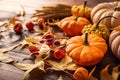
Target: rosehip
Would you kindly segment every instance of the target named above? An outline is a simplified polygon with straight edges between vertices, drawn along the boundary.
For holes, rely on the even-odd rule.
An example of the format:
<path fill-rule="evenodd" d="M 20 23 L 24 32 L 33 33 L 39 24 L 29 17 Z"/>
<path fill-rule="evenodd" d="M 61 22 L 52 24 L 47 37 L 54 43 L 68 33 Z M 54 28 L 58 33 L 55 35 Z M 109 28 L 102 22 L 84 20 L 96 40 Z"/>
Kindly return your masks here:
<path fill-rule="evenodd" d="M 39 49 L 36 45 L 30 44 L 28 47 L 28 48 L 31 53 L 35 53 L 35 52 L 39 51 Z"/>
<path fill-rule="evenodd" d="M 46 39 L 42 39 L 41 38 L 40 43 L 44 43 Z"/>
<path fill-rule="evenodd" d="M 21 32 L 23 28 L 21 23 L 16 23 L 14 26 L 14 30 L 16 33 L 20 33 Z"/>
<path fill-rule="evenodd" d="M 54 51 L 53 56 L 54 58 L 58 60 L 64 58 L 65 56 L 65 51 L 62 49 L 58 49 Z"/>
<path fill-rule="evenodd" d="M 55 40 L 54 42 L 54 46 L 55 45 L 59 46 L 60 45 L 60 41 L 59 40 Z"/>
<path fill-rule="evenodd" d="M 43 37 L 46 39 L 54 39 L 54 36 L 51 34 L 45 34 Z"/>
<path fill-rule="evenodd" d="M 27 22 L 26 25 L 26 26 L 28 30 L 32 30 L 34 27 L 34 26 L 33 22 L 29 21 L 31 22 Z"/>
<path fill-rule="evenodd" d="M 43 18 L 40 18 L 38 21 L 38 26 L 41 28 L 43 28 L 43 23 L 44 25 L 45 21 Z"/>

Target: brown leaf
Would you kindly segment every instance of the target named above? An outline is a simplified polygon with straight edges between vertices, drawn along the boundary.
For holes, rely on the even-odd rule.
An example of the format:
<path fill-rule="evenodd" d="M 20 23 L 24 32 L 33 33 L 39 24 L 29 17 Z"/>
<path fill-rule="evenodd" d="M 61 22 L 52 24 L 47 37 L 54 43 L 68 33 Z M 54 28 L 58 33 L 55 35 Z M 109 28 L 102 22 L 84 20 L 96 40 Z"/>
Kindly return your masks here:
<path fill-rule="evenodd" d="M 112 77 L 113 76 L 110 76 L 109 72 L 108 74 L 108 69 L 110 65 L 106 66 L 100 73 L 100 76 L 101 80 L 113 80 Z"/>
<path fill-rule="evenodd" d="M 46 61 L 51 65 L 53 66 L 50 68 L 49 69 L 57 70 L 58 71 L 71 70 L 76 70 L 79 66 L 73 62 L 71 58 L 70 57 L 66 55 L 65 59 L 64 57 L 60 62 L 56 62 L 51 60 Z"/>
<path fill-rule="evenodd" d="M 30 72 L 31 74 L 33 70 L 38 69 L 42 71 L 44 71 L 44 67 L 45 65 L 44 61 L 39 61 L 39 62 L 33 65 L 30 69 L 25 72 L 24 76 L 24 80 L 26 80 L 28 75 L 29 75 Z M 36 74 L 36 73 L 35 72 L 35 74 Z"/>
<path fill-rule="evenodd" d="M 115 67 L 114 67 L 112 71 L 112 76 L 113 80 L 118 80 L 118 78 L 120 74 L 120 72 L 118 68 L 119 66 Z"/>
<path fill-rule="evenodd" d="M 92 75 L 96 68 L 96 66 L 90 71 L 89 75 L 89 79 L 92 78 L 93 78 Z"/>

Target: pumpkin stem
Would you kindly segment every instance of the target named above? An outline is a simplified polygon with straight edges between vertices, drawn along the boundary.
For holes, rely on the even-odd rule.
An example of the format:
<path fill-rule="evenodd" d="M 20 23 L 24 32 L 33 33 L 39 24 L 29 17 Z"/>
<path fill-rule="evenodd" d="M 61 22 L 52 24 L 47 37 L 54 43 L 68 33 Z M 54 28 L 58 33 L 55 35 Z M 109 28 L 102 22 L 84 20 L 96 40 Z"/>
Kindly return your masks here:
<path fill-rule="evenodd" d="M 88 33 L 85 33 L 84 45 L 87 46 L 89 45 L 88 38 Z"/>
<path fill-rule="evenodd" d="M 97 29 L 100 23 L 103 19 L 111 17 L 117 19 L 116 17 L 112 16 L 106 16 L 102 18 L 96 23 L 96 27 Z"/>
<path fill-rule="evenodd" d="M 120 7 L 119 6 L 115 8 L 114 11 L 120 11 Z"/>
<path fill-rule="evenodd" d="M 84 3 L 83 7 L 85 10 L 85 8 L 87 4 L 87 0 L 84 0 Z"/>
<path fill-rule="evenodd" d="M 75 21 L 77 21 L 78 17 L 77 18 L 76 16 Z"/>

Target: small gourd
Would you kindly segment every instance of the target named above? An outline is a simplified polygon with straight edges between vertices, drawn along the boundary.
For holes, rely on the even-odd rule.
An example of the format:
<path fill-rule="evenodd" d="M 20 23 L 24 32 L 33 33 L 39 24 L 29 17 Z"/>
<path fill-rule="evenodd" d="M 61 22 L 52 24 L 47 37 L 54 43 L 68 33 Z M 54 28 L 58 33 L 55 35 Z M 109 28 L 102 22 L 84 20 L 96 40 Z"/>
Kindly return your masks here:
<path fill-rule="evenodd" d="M 89 25 L 84 27 L 82 31 L 83 34 L 87 32 L 87 33 L 92 34 L 90 33 L 94 33 L 102 37 L 106 40 L 107 40 L 110 34 L 110 32 L 106 25 L 99 23 L 106 18 L 107 18 L 111 17 L 116 18 L 112 16 L 106 16 L 102 18 L 98 21 L 99 22 L 92 24 L 94 25 L 90 24 Z"/>
<path fill-rule="evenodd" d="M 113 30 L 110 35 L 109 40 L 109 44 L 113 53 L 115 56 L 116 57 L 119 59 L 120 59 L 120 27 L 119 25 L 119 30 Z"/>
<path fill-rule="evenodd" d="M 64 31 L 67 35 L 72 36 L 81 35 L 81 32 L 84 27 L 85 26 L 89 24 L 90 24 L 90 22 L 87 18 L 81 17 L 69 16 L 71 17 L 67 17 L 61 20 L 58 24 L 59 28 Z"/>
<path fill-rule="evenodd" d="M 87 2 L 87 0 L 84 0 L 84 5 L 75 5 L 71 8 L 71 12 L 73 16 L 78 16 L 83 17 L 90 18 L 90 14 L 92 10 L 93 9 L 86 6 Z"/>
<path fill-rule="evenodd" d="M 97 64 L 100 60 L 101 62 L 101 60 L 104 56 L 107 50 L 107 46 L 106 42 L 103 38 L 98 36 L 99 35 L 93 34 L 89 34 L 89 36 L 86 32 L 84 35 L 80 36 L 75 36 L 69 39 L 66 44 L 66 53 L 72 58 L 74 62 L 82 66 L 91 66 Z"/>

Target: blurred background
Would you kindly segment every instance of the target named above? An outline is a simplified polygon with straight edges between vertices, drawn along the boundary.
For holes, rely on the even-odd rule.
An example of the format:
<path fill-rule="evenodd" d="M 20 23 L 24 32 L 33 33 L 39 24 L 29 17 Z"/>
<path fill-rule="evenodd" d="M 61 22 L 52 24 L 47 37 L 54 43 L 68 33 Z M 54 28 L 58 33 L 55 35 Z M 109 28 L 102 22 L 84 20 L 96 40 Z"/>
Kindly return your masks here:
<path fill-rule="evenodd" d="M 59 4 L 74 5 L 78 5 L 83 4 L 83 1 L 85 0 L 0 0 L 0 18 L 8 18 L 14 15 L 14 14 L 22 9 L 21 6 L 23 6 L 27 14 L 32 14 L 33 13 L 35 9 L 39 9 L 43 6 L 45 6 Z M 92 7 L 96 6 L 98 3 L 105 2 L 116 1 L 114 0 L 88 0 L 88 2 L 87 6 Z"/>

